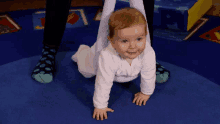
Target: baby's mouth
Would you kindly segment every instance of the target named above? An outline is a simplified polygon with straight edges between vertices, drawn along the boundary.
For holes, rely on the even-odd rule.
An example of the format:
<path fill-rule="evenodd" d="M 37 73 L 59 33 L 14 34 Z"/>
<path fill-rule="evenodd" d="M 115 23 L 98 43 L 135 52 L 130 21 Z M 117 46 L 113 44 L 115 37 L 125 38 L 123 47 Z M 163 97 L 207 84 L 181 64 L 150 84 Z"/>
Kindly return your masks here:
<path fill-rule="evenodd" d="M 127 52 L 131 55 L 136 54 L 136 52 Z"/>

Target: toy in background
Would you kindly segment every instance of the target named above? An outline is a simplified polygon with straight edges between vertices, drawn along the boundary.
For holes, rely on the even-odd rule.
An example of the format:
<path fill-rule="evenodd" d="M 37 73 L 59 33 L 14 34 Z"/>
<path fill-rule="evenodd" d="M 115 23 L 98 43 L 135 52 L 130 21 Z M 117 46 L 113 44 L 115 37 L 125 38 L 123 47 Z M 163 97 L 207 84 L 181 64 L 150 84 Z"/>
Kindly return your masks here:
<path fill-rule="evenodd" d="M 88 22 L 84 13 L 83 9 L 73 9 L 69 10 L 70 12 L 68 16 L 66 27 L 67 28 L 82 27 L 89 24 L 88 23 Z M 39 30 L 44 29 L 45 25 L 45 11 L 38 11 L 33 14 L 33 20 L 34 28 L 35 30 Z"/>
<path fill-rule="evenodd" d="M 16 24 L 14 20 L 7 15 L 1 15 L 0 18 L 0 35 L 3 34 L 9 33 L 16 32 L 22 29 L 21 28 L 18 24 Z"/>
<path fill-rule="evenodd" d="M 9 33 L 11 31 L 15 30 L 15 28 L 10 28 L 9 26 L 0 24 L 0 33 L 2 34 Z"/>
<path fill-rule="evenodd" d="M 72 14 L 71 12 L 68 16 L 67 23 L 71 24 L 72 25 L 76 23 L 79 19 L 80 18 L 77 14 L 73 12 Z M 35 26 L 35 29 L 44 29 L 45 25 L 45 17 L 43 18 L 39 18 L 41 22 L 41 26 L 39 25 Z"/>
<path fill-rule="evenodd" d="M 215 42 L 220 44 L 220 26 L 217 27 L 199 36 L 201 38 Z"/>
<path fill-rule="evenodd" d="M 77 14 L 73 12 L 74 13 L 69 14 L 67 21 L 67 23 L 71 24 L 72 25 L 76 23 L 79 19 L 80 18 Z"/>

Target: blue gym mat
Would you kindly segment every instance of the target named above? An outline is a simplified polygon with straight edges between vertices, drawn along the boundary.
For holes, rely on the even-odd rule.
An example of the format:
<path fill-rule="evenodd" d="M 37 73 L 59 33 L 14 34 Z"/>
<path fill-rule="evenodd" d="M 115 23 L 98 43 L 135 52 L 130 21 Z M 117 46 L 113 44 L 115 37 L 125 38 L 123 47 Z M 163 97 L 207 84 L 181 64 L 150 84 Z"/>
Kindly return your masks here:
<path fill-rule="evenodd" d="M 220 101 L 220 86 L 201 76 L 193 72 L 169 63 L 161 61 L 157 61 L 170 70 L 171 74 L 169 81 L 163 84 L 157 84 L 155 91 L 145 106 L 138 106 L 132 102 L 135 93 L 140 92 L 140 77 L 131 82 L 124 84 L 114 83 L 110 94 L 109 107 L 115 110 L 114 113 L 108 113 L 108 119 L 103 121 L 98 121 L 92 118 L 93 110 L 93 96 L 95 80 L 95 77 L 88 79 L 84 78 L 78 71 L 77 66 L 70 58 L 76 52 L 59 52 L 57 55 L 57 72 L 55 76 L 54 81 L 48 84 L 41 84 L 33 80 L 30 75 L 32 70 L 39 60 L 40 56 L 34 56 L 29 58 L 25 58 L 0 66 L 0 75 L 1 79 L 0 88 L 0 97 L 1 101 L 0 108 L 0 122 L 3 124 L 80 124 L 95 124 L 99 123 L 110 124 L 133 124 L 137 123 L 156 124 L 218 124 L 220 121 L 220 109 L 219 105 Z"/>

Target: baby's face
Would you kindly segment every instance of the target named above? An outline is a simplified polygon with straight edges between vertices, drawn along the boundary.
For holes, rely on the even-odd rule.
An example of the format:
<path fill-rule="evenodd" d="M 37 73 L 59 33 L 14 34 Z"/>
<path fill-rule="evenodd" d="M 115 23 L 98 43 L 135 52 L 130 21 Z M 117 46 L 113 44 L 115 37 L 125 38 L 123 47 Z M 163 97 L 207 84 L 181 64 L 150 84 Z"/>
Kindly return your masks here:
<path fill-rule="evenodd" d="M 145 49 L 146 39 L 146 33 L 144 25 L 134 25 L 134 26 L 127 28 L 119 30 L 114 33 L 116 33 L 114 37 L 111 40 L 108 36 L 108 38 L 112 45 L 122 58 L 127 59 L 133 59 L 140 55 L 144 50 Z"/>

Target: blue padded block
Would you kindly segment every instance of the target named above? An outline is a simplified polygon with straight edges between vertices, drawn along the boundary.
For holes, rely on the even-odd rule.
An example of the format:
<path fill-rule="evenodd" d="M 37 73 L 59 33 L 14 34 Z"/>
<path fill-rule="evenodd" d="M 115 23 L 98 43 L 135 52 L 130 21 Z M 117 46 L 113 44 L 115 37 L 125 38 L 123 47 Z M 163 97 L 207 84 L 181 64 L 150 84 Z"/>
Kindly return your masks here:
<path fill-rule="evenodd" d="M 193 6 L 197 1 L 198 0 L 155 0 L 155 5 L 160 6 L 163 8 L 175 9 L 179 10 L 177 9 L 186 10 L 187 10 Z"/>
<path fill-rule="evenodd" d="M 196 0 L 155 0 L 155 7 L 154 14 L 157 13 L 158 15 L 153 18 L 155 19 L 153 20 L 157 20 L 159 15 L 161 22 L 155 21 L 154 22 L 154 25 L 158 26 L 161 28 L 166 28 L 170 29 L 179 30 L 187 31 L 188 14 L 188 10 L 198 1 Z"/>
<path fill-rule="evenodd" d="M 154 11 L 154 22 L 153 24 L 155 27 L 172 29 L 174 30 L 187 31 L 188 14 L 188 10 L 198 1 L 196 0 L 155 0 Z M 115 0 L 117 1 L 116 3 L 115 10 L 117 10 L 121 8 L 127 7 L 131 6 L 130 5 L 128 1 L 130 0 Z M 103 1 L 104 3 L 104 0 Z"/>

